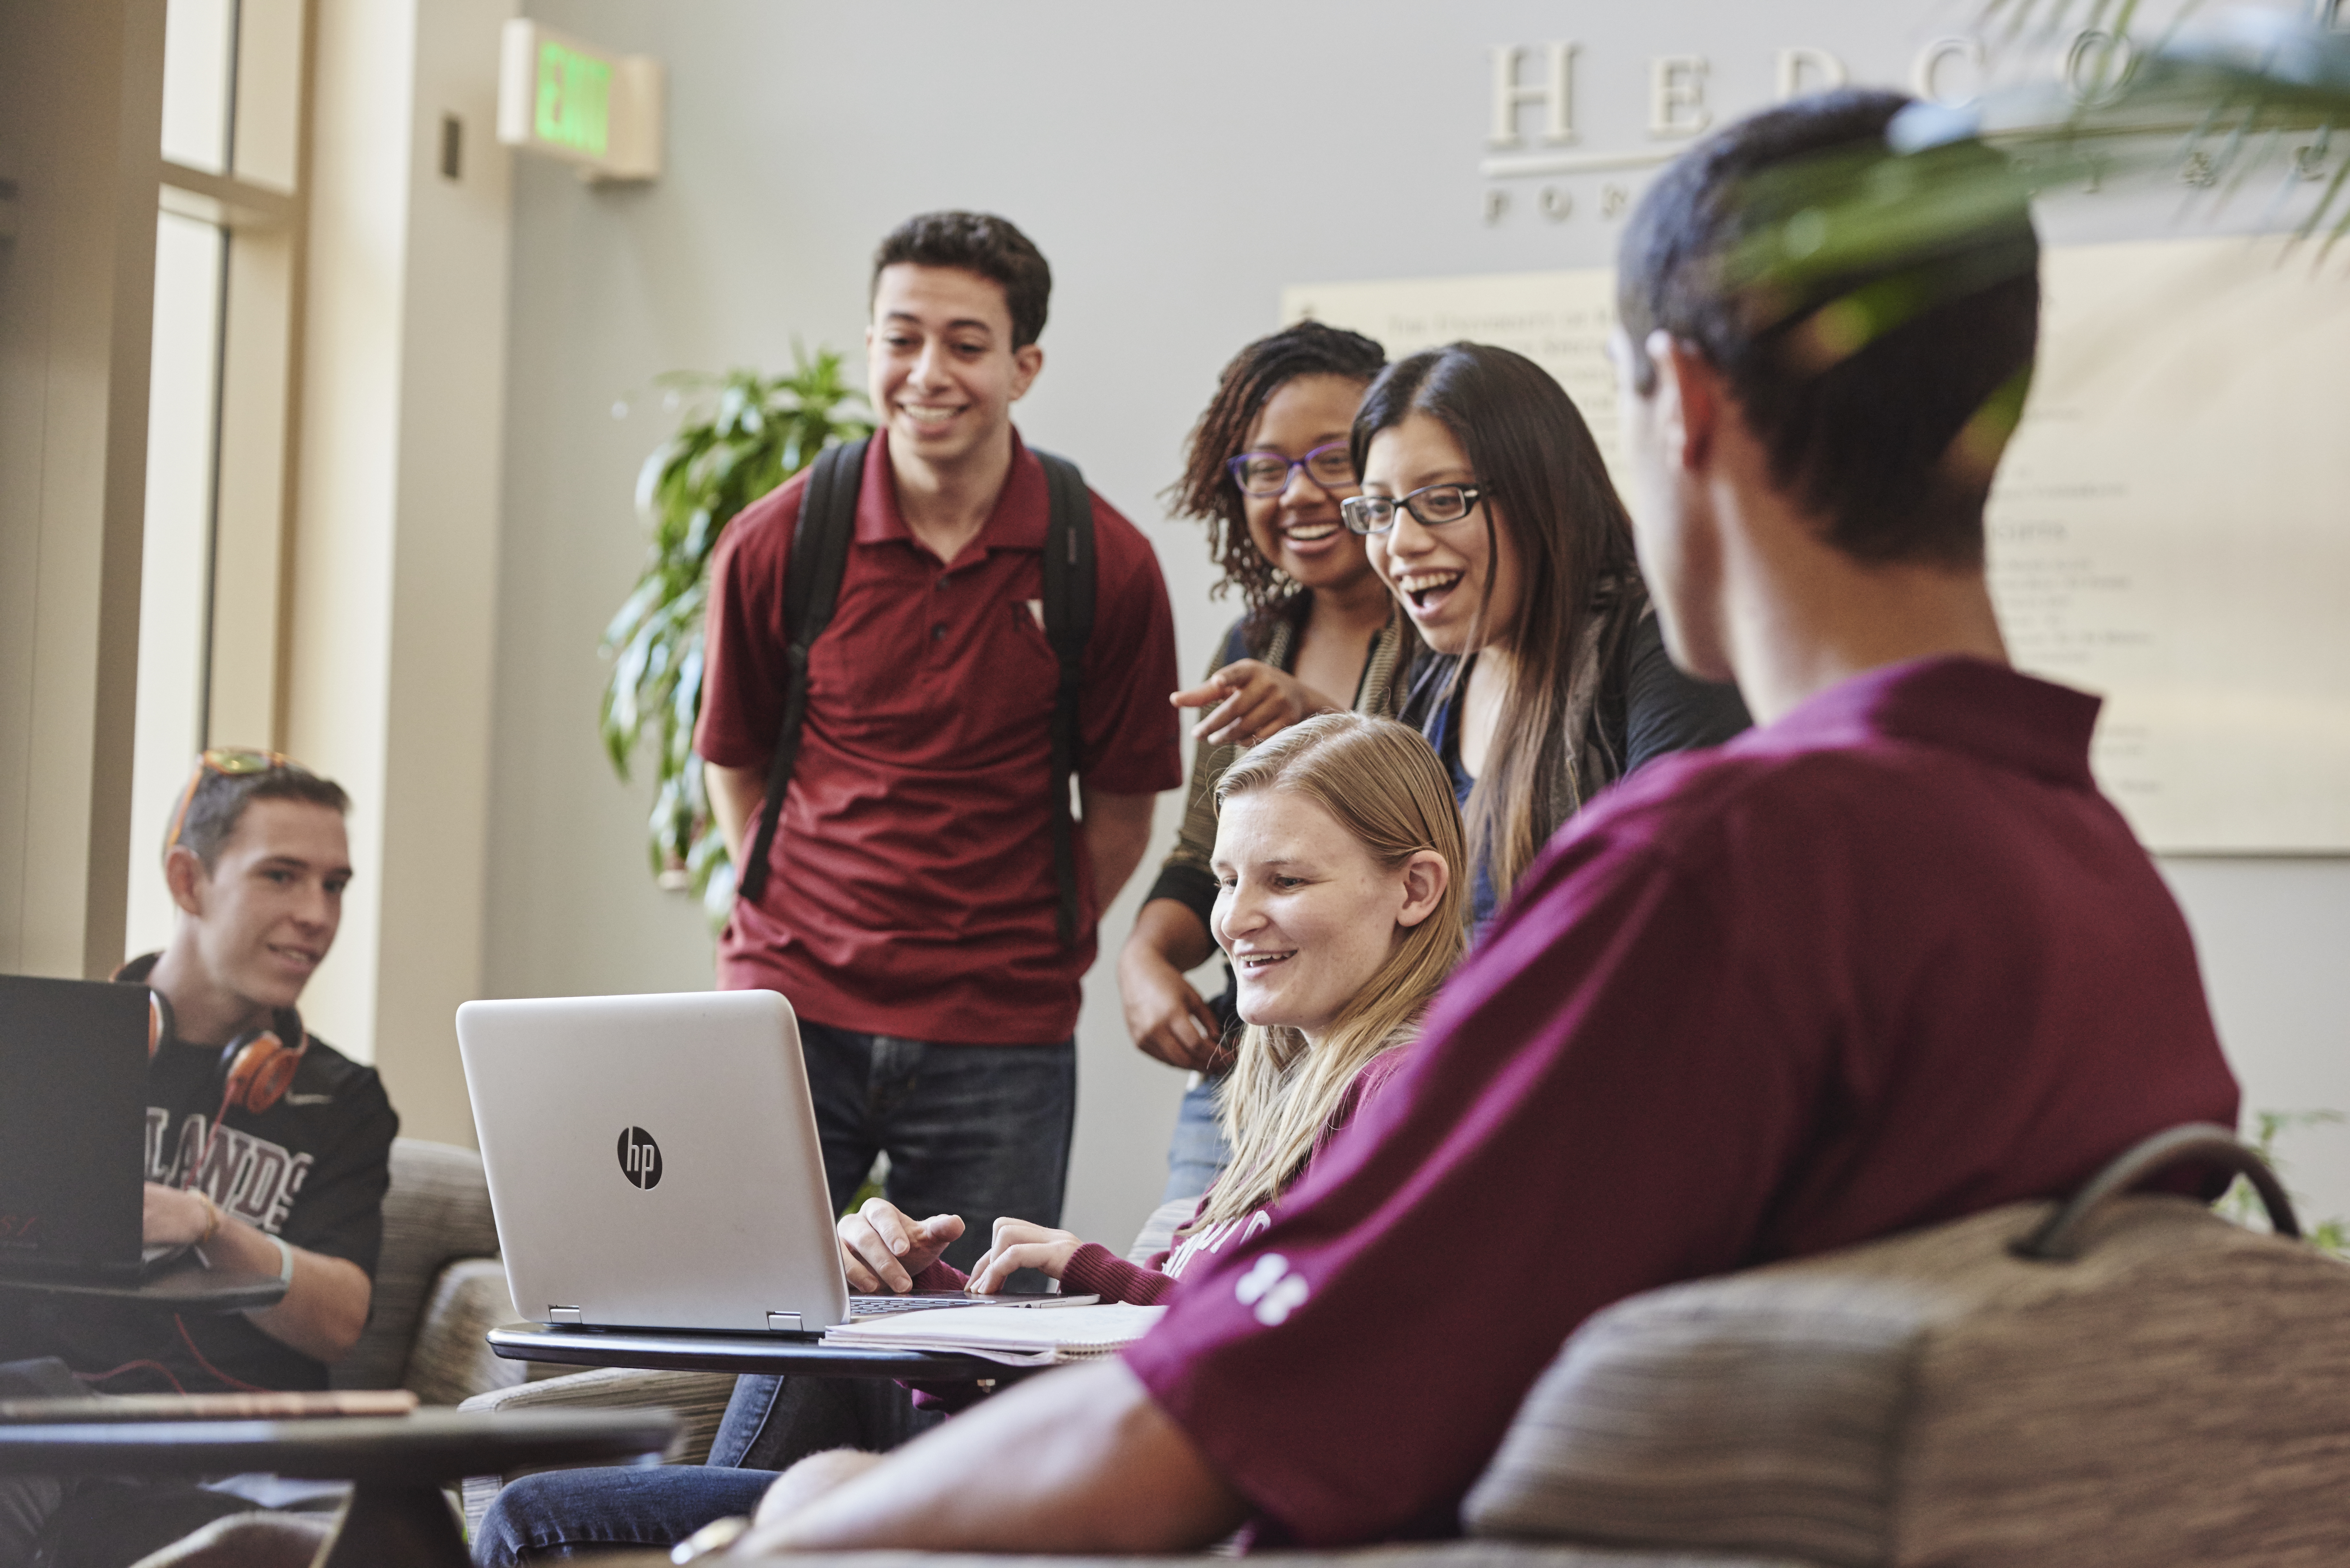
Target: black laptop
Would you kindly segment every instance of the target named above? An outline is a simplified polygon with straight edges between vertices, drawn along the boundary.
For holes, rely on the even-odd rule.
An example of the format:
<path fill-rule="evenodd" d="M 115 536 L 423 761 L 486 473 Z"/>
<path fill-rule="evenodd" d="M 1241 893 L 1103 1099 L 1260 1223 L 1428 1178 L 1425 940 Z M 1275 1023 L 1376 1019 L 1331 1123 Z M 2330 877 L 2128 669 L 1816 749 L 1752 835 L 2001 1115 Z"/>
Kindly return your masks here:
<path fill-rule="evenodd" d="M 141 1245 L 150 1003 L 145 988 L 123 984 L 0 975 L 0 1273 L 136 1282 L 148 1267 Z"/>

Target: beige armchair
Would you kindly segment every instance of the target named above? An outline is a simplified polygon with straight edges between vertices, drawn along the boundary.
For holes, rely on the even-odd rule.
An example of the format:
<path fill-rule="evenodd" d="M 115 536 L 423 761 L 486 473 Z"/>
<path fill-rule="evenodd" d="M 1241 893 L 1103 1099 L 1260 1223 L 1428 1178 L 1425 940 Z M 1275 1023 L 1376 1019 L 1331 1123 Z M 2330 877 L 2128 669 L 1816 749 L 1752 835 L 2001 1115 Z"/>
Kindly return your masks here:
<path fill-rule="evenodd" d="M 473 1149 L 400 1137 L 390 1153 L 390 1185 L 383 1204 L 384 1230 L 369 1324 L 359 1344 L 331 1373 L 336 1389 L 408 1388 L 426 1405 L 456 1406 L 473 1394 L 524 1382 L 527 1366 L 501 1360 L 489 1352 L 484 1337 L 490 1328 L 514 1320 L 480 1158 Z"/>

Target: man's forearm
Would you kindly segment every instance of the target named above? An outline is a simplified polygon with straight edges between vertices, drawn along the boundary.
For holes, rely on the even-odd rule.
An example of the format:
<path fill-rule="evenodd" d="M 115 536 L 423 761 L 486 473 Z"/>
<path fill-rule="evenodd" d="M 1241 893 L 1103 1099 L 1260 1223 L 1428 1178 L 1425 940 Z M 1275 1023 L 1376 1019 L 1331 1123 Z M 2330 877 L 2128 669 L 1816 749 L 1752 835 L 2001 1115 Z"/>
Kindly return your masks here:
<path fill-rule="evenodd" d="M 1096 793 L 1080 785 L 1080 796 L 1084 813 L 1081 827 L 1083 842 L 1092 866 L 1098 908 L 1106 909 L 1134 873 L 1148 849 L 1156 799 L 1154 794 L 1114 794 Z"/>
<path fill-rule="evenodd" d="M 315 1360 L 332 1365 L 348 1353 L 364 1329 L 371 1299 L 371 1284 L 364 1272 L 348 1261 L 293 1248 L 294 1273 L 286 1294 L 275 1306 L 248 1314 L 251 1322 L 273 1337 Z M 261 1231 L 234 1220 L 225 1221 L 201 1250 L 210 1267 L 276 1275 L 284 1262 L 275 1242 Z"/>
<path fill-rule="evenodd" d="M 723 843 L 738 873 L 743 862 L 747 826 L 763 802 L 765 779 L 757 769 L 723 767 L 705 762 L 703 765 L 704 790 Z"/>
<path fill-rule="evenodd" d="M 1008 1391 L 890 1454 L 865 1472 L 743 1541 L 737 1551 L 904 1549 L 1049 1552 L 1138 1552 L 1196 1549 L 1220 1539 L 1244 1520 L 1247 1507 L 1119 1360 L 1047 1375 Z"/>

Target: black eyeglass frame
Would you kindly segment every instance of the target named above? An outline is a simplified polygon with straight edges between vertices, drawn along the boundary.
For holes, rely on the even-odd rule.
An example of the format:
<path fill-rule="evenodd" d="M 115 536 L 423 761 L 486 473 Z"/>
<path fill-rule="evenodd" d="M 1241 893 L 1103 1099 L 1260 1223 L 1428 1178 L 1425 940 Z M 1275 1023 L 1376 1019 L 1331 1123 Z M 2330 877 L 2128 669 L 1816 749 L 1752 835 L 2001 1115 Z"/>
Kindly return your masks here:
<path fill-rule="evenodd" d="M 1286 493 L 1301 468 L 1311 482 L 1334 497 L 1337 489 L 1359 490 L 1359 476 L 1352 477 L 1347 483 L 1335 487 L 1314 473 L 1310 465 L 1318 456 L 1334 450 L 1349 453 L 1348 470 L 1353 472 L 1349 442 L 1338 440 L 1316 446 L 1299 458 L 1291 459 L 1279 452 L 1267 450 L 1250 450 L 1228 459 L 1224 466 L 1242 495 L 1268 500 Z M 1275 459 L 1287 464 L 1279 484 L 1269 490 L 1251 490 L 1243 474 L 1243 466 L 1253 459 Z"/>
<path fill-rule="evenodd" d="M 1448 482 L 1422 487 L 1400 497 L 1357 495 L 1341 501 L 1341 517 L 1348 530 L 1361 536 L 1389 532 L 1395 523 L 1392 511 L 1386 524 L 1375 526 L 1360 519 L 1362 512 L 1374 504 L 1409 511 L 1415 520 L 1426 527 L 1446 527 L 1467 520 L 1482 503 L 1495 496 L 1493 488 L 1476 483 Z M 1463 507 L 1459 516 L 1439 519 L 1428 516 L 1419 499 L 1435 491 L 1459 491 Z"/>

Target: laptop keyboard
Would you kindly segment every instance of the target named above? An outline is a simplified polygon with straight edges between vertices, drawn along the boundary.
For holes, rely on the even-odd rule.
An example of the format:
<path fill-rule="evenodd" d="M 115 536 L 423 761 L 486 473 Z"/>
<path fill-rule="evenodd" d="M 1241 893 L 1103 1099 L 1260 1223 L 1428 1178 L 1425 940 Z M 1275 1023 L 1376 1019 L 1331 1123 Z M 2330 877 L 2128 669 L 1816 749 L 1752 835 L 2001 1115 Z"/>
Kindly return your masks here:
<path fill-rule="evenodd" d="M 974 1298 L 930 1295 L 852 1295 L 850 1299 L 850 1315 L 854 1318 L 876 1317 L 905 1312 L 979 1304 Z"/>

